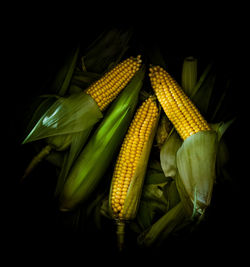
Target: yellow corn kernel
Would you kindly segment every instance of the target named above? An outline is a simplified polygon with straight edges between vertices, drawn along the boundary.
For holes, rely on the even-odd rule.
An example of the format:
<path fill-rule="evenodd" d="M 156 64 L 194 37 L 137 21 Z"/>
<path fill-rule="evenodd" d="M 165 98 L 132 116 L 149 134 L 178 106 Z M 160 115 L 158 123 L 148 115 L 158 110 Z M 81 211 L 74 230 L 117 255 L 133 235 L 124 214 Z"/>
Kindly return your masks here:
<path fill-rule="evenodd" d="M 196 133 L 200 131 L 204 131 L 211 130 L 207 122 L 202 116 L 197 108 L 188 97 L 184 92 L 180 86 L 164 69 L 159 66 L 154 66 L 149 68 L 150 72 L 149 75 L 151 84 L 160 103 L 169 119 L 173 124 L 179 134 L 183 140 Z"/>
<path fill-rule="evenodd" d="M 138 109 L 126 135 L 119 154 L 118 157 L 113 176 L 113 185 L 111 189 L 111 195 L 114 196 L 111 200 L 111 206 L 114 216 L 120 220 L 128 218 L 128 214 L 124 215 L 124 204 L 127 200 L 127 193 L 132 179 L 135 178 L 134 175 L 138 163 L 142 154 L 143 148 L 147 145 L 151 132 L 150 130 L 153 128 L 158 118 L 159 111 L 156 103 L 154 97 L 150 96 Z M 116 194 L 121 190 L 122 194 Z M 116 205 L 117 202 L 120 205 Z"/>
<path fill-rule="evenodd" d="M 136 58 L 132 57 L 127 58 L 116 66 L 97 81 L 95 82 L 86 89 L 86 93 L 88 94 L 95 100 L 101 111 L 105 110 L 105 109 L 116 97 L 126 86 L 133 77 L 135 73 L 139 70 L 141 63 L 141 57 L 139 54 Z"/>

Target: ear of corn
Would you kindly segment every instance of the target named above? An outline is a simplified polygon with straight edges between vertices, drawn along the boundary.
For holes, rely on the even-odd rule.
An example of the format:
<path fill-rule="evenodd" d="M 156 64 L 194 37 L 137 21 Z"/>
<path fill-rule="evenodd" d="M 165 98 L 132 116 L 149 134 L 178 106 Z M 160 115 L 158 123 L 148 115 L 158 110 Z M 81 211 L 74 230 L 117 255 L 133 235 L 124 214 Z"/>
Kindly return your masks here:
<path fill-rule="evenodd" d="M 190 216 L 202 215 L 205 209 L 210 203 L 213 186 L 215 178 L 215 165 L 216 159 L 218 138 L 217 133 L 212 130 L 191 100 L 187 97 L 182 89 L 174 79 L 162 68 L 158 66 L 150 67 L 150 78 L 152 86 L 166 114 L 183 140 L 181 147 L 174 139 L 173 153 L 173 157 L 176 153 L 176 160 L 172 160 L 168 159 L 165 163 L 165 173 L 172 170 L 176 180 L 177 187 L 187 215 Z M 162 151 L 161 156 L 161 160 L 165 153 Z M 171 141 L 167 143 L 171 146 Z"/>
<path fill-rule="evenodd" d="M 159 116 L 159 110 L 153 96 L 150 96 L 138 109 L 131 124 L 123 142 L 117 161 L 114 172 L 109 197 L 109 203 L 112 215 L 117 221 L 117 227 L 118 245 L 120 249 L 122 248 L 124 239 L 124 223 L 125 221 L 134 219 L 136 215 L 138 207 L 148 160 L 157 127 Z"/>
<path fill-rule="evenodd" d="M 47 111 L 40 119 L 32 130 L 22 143 L 25 143 L 45 138 L 47 138 L 48 145 L 57 150 L 60 151 L 67 149 L 71 145 L 72 135 L 75 133 L 83 131 L 88 131 L 88 134 L 85 134 L 85 139 L 80 143 L 84 144 L 93 126 L 102 116 L 101 112 L 109 105 L 126 86 L 138 70 L 141 64 L 140 56 L 136 57 L 137 58 L 130 57 L 119 64 L 97 81 L 90 86 L 86 91 L 81 93 L 72 95 L 67 98 L 59 98 Z M 30 173 L 46 154 L 40 152 L 31 162 L 25 172 L 24 178 Z"/>
<path fill-rule="evenodd" d="M 102 122 L 91 137 L 91 138 L 73 165 L 63 189 L 60 199 L 60 209 L 66 211 L 72 209 L 80 203 L 86 200 L 94 190 L 105 173 L 115 154 L 120 145 L 132 119 L 138 99 L 139 92 L 141 88 L 143 80 L 145 69 L 143 68 L 137 72 L 135 76 L 126 88 L 112 105 L 105 116 L 104 120 Z"/>
<path fill-rule="evenodd" d="M 166 114 L 183 140 L 184 140 L 190 136 L 201 131 L 206 131 L 211 130 L 207 122 L 202 116 L 197 108 L 185 94 L 182 89 L 179 85 L 164 69 L 159 66 L 155 66 L 150 68 L 150 74 L 149 74 L 152 86 L 160 103 L 164 110 Z"/>

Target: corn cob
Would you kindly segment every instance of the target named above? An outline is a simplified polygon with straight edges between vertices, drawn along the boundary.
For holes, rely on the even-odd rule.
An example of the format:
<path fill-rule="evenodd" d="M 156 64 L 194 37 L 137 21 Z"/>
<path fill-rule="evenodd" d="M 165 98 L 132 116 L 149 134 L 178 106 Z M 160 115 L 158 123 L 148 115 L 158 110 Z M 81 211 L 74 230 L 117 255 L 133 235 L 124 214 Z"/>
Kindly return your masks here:
<path fill-rule="evenodd" d="M 136 113 L 125 137 L 119 153 L 113 175 L 109 199 L 109 204 L 113 216 L 117 221 L 117 225 L 118 247 L 121 249 L 123 245 L 125 221 L 134 219 L 137 211 L 145 174 L 149 156 L 156 130 L 159 116 L 159 111 L 153 96 L 150 96 L 138 109 Z"/>
<path fill-rule="evenodd" d="M 109 104 L 109 103 L 113 101 L 120 92 L 128 83 L 134 75 L 136 71 L 138 71 L 140 67 L 141 63 L 140 54 L 136 58 L 130 57 L 124 60 L 111 70 L 105 74 L 102 78 L 95 82 L 86 89 L 86 93 L 90 95 L 96 102 L 102 112 Z"/>
<path fill-rule="evenodd" d="M 180 86 L 164 69 L 159 66 L 154 66 L 149 69 L 150 71 L 149 75 L 151 84 L 160 103 L 169 119 L 173 124 L 175 128 L 183 140 L 196 133 L 200 131 L 206 131 L 211 130 L 207 122 L 202 116 L 197 108 L 188 97 L 184 92 Z"/>
<path fill-rule="evenodd" d="M 95 189 L 112 160 L 116 152 L 119 148 L 131 121 L 137 104 L 139 94 L 143 81 L 145 70 L 145 68 L 141 68 L 108 110 L 104 119 L 93 134 L 85 147 L 82 151 L 72 167 L 65 184 L 60 197 L 60 210 L 65 211 L 71 210 L 74 208 L 80 203 L 85 201 Z"/>

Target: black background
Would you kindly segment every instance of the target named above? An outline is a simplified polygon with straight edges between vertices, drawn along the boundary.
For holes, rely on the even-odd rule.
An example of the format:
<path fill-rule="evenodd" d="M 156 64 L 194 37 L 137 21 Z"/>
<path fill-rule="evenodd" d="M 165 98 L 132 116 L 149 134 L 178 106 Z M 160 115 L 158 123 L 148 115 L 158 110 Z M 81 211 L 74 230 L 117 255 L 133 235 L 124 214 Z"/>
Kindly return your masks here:
<path fill-rule="evenodd" d="M 121 12 L 122 8 L 104 13 L 102 7 L 78 10 L 78 8 L 62 10 L 38 7 L 29 12 L 16 9 L 10 20 L 14 22 L 6 31 L 7 35 L 4 39 L 7 49 L 3 51 L 7 59 L 6 70 L 7 85 L 3 88 L 7 95 L 2 96 L 7 107 L 4 111 L 4 130 L 7 134 L 4 141 L 5 154 L 4 169 L 2 192 L 5 200 L 2 221 L 7 224 L 2 229 L 2 233 L 7 236 L 5 246 L 9 260 L 16 258 L 21 261 L 33 260 L 39 262 L 49 258 L 61 263 L 71 260 L 70 267 L 76 259 L 86 265 L 85 259 L 107 263 L 115 261 L 115 265 L 128 260 L 129 264 L 132 256 L 145 264 L 151 259 L 167 263 L 174 260 L 178 263 L 182 261 L 192 264 L 202 264 L 209 261 L 230 261 L 234 259 L 241 260 L 246 256 L 245 245 L 247 229 L 248 207 L 244 189 L 248 177 L 242 165 L 242 152 L 246 148 L 247 140 L 245 100 L 247 96 L 247 86 L 244 82 L 244 72 L 247 54 L 245 32 L 246 23 L 242 17 L 235 17 L 240 12 L 236 9 L 230 11 L 213 6 L 208 9 L 204 6 L 199 10 L 172 8 L 168 6 L 149 8 L 145 11 L 129 6 L 128 11 Z M 37 88 L 41 88 L 55 73 L 65 53 L 79 41 L 86 47 L 103 29 L 111 26 L 124 27 L 134 26 L 138 43 L 145 43 L 149 46 L 155 42 L 167 51 L 171 51 L 170 57 L 180 61 L 185 56 L 194 55 L 206 62 L 212 59 L 224 62 L 225 72 L 229 70 L 234 77 L 235 91 L 232 91 L 232 99 L 230 109 L 235 109 L 238 119 L 226 137 L 230 145 L 231 161 L 230 170 L 233 177 L 233 184 L 226 185 L 215 198 L 216 204 L 208 220 L 190 236 L 183 239 L 171 240 L 158 250 L 136 250 L 131 254 L 119 255 L 110 246 L 114 240 L 107 232 L 98 238 L 95 232 L 85 236 L 75 234 L 60 228 L 55 205 L 52 199 L 55 182 L 52 169 L 45 163 L 39 170 L 39 178 L 21 187 L 18 182 L 23 170 L 29 159 L 29 149 L 20 146 L 25 126 L 23 118 L 27 115 L 28 107 L 34 97 L 38 95 Z M 3 185 L 7 180 L 7 186 Z"/>

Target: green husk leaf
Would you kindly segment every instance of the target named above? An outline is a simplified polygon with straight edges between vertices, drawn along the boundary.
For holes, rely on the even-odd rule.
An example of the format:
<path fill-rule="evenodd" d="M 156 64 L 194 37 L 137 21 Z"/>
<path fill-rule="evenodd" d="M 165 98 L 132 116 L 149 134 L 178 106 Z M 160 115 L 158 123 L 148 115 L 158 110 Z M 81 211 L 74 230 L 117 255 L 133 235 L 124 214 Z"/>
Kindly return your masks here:
<path fill-rule="evenodd" d="M 145 185 L 150 184 L 160 184 L 164 183 L 171 180 L 170 179 L 170 178 L 165 176 L 162 169 L 159 161 L 151 157 L 149 162 L 148 164 L 148 168 L 146 174 L 144 183 Z"/>
<path fill-rule="evenodd" d="M 65 95 L 68 89 L 72 76 L 74 72 L 75 68 L 79 53 L 80 49 L 80 46 L 78 45 L 75 52 L 71 62 L 70 63 L 68 70 L 62 85 L 58 93 L 58 95 L 63 96 Z"/>
<path fill-rule="evenodd" d="M 69 88 L 69 93 L 70 95 L 80 93 L 84 90 L 79 86 L 75 84 L 71 84 Z"/>
<path fill-rule="evenodd" d="M 163 215 L 167 211 L 168 207 L 168 202 L 164 196 L 163 192 L 164 186 L 168 184 L 169 182 L 170 181 L 166 181 L 161 184 L 144 184 L 139 207 L 136 218 L 131 224 L 130 227 L 135 231 L 140 233 L 152 225 L 155 220 L 155 217 Z"/>
<path fill-rule="evenodd" d="M 80 203 L 85 201 L 95 189 L 100 181 L 104 176 L 105 172 L 111 163 L 120 146 L 134 114 L 138 99 L 140 90 L 142 86 L 145 69 L 143 66 L 136 74 L 130 82 L 114 102 L 108 110 L 103 120 L 91 137 L 89 141 L 82 151 L 72 167 L 65 184 L 61 195 L 60 196 L 60 209 L 66 211 L 72 209 Z"/>
<path fill-rule="evenodd" d="M 96 73 L 84 72 L 78 72 L 76 71 L 74 76 L 72 77 L 71 84 L 69 90 L 70 95 L 73 92 L 77 90 L 79 92 L 84 90 L 94 82 L 101 78 L 101 75 Z"/>
<path fill-rule="evenodd" d="M 227 164 L 229 161 L 230 156 L 228 148 L 226 144 L 223 139 L 221 140 L 220 140 L 218 148 L 216 164 L 216 181 L 220 180 L 221 182 L 230 181 L 232 180 L 232 178 L 227 167 Z"/>
<path fill-rule="evenodd" d="M 72 133 L 71 136 L 72 137 L 69 151 L 64 155 L 64 162 L 61 169 L 57 182 L 55 193 L 55 196 L 57 196 L 61 193 L 67 177 L 69 172 L 72 165 L 76 159 L 87 140 L 91 132 L 93 127 L 89 127 L 88 129 L 76 133 Z"/>
<path fill-rule="evenodd" d="M 153 207 L 155 204 L 154 200 L 153 202 L 152 202 L 141 200 L 136 219 L 136 222 L 134 221 L 129 225 L 132 230 L 137 233 L 140 233 L 149 227 L 150 227 L 151 224 L 155 214 L 154 215 L 154 211 Z"/>
<path fill-rule="evenodd" d="M 176 182 L 177 181 L 173 180 L 172 181 L 165 185 L 163 189 L 163 192 L 164 196 L 168 202 L 168 209 L 170 209 L 172 208 L 180 202 L 180 197 L 177 189 Z"/>
<path fill-rule="evenodd" d="M 216 75 L 215 70 L 213 66 L 213 63 L 210 63 L 203 72 L 200 78 L 196 84 L 196 85 L 191 88 L 190 85 L 188 91 L 186 92 L 187 94 L 198 108 L 203 115 L 207 115 L 209 106 L 210 104 L 213 91 L 215 88 Z M 185 68 L 185 61 L 183 67 L 183 71 L 182 75 L 186 77 L 185 80 L 187 80 L 191 79 L 189 73 L 185 74 L 187 72 L 191 72 L 192 66 L 189 66 Z M 185 88 L 184 91 L 186 91 Z"/>
<path fill-rule="evenodd" d="M 206 68 L 202 74 L 200 78 L 196 84 L 193 88 L 193 89 L 190 95 L 190 98 L 193 99 L 194 97 L 203 85 L 204 84 L 206 83 L 206 80 L 213 66 L 213 63 L 210 63 Z"/>
<path fill-rule="evenodd" d="M 127 50 L 129 46 L 128 45 L 132 35 L 132 29 L 124 30 L 120 30 L 117 28 L 113 28 L 102 32 L 100 36 L 88 47 L 83 57 L 82 63 L 84 61 L 83 70 L 101 74 L 111 68 L 119 62 L 124 54 Z"/>
<path fill-rule="evenodd" d="M 101 215 L 109 219 L 112 219 L 112 214 L 111 216 L 109 206 L 109 202 L 108 195 L 106 198 L 102 200 L 102 203 L 100 207 L 100 211 Z"/>
<path fill-rule="evenodd" d="M 79 53 L 80 49 L 80 47 L 78 44 L 76 47 L 72 49 L 68 56 L 65 60 L 65 62 L 61 68 L 59 70 L 55 78 L 51 87 L 52 91 L 56 94 L 62 96 L 64 96 L 66 93 L 70 83 L 75 68 Z"/>
<path fill-rule="evenodd" d="M 152 158 L 151 159 L 149 163 L 149 167 L 150 169 L 155 171 L 158 172 L 162 173 L 163 172 L 162 169 L 161 165 L 159 160 Z"/>
<path fill-rule="evenodd" d="M 32 114 L 31 118 L 28 123 L 26 132 L 27 134 L 32 130 L 39 120 L 44 114 L 51 106 L 57 99 L 56 97 L 50 97 L 42 98 L 40 97 L 36 99 L 32 106 L 35 106 L 34 111 L 32 107 L 31 110 L 31 114 Z"/>
<path fill-rule="evenodd" d="M 167 67 L 159 46 L 157 43 L 153 43 L 148 47 L 146 47 L 146 52 L 148 57 L 151 64 L 155 65 L 159 65 L 165 69 Z"/>
<path fill-rule="evenodd" d="M 44 114 L 37 123 L 23 142 L 24 143 L 30 142 L 48 137 L 54 136 L 74 133 L 85 130 L 92 126 L 102 117 L 102 113 L 94 100 L 88 95 L 83 92 L 81 93 L 72 95 L 66 98 L 59 98 Z"/>
<path fill-rule="evenodd" d="M 213 130 L 217 132 L 219 142 L 226 131 L 231 125 L 233 122 L 234 124 L 235 118 L 232 119 L 226 122 L 222 122 L 211 124 L 210 125 Z"/>
<path fill-rule="evenodd" d="M 145 181 L 145 185 L 148 184 L 160 184 L 165 182 L 169 180 L 164 174 L 163 172 L 156 171 L 152 169 L 148 169 L 147 173 L 146 174 Z"/>
<path fill-rule="evenodd" d="M 216 157 L 218 146 L 218 140 L 217 133 L 213 131 L 203 131 L 195 134 L 186 139 L 177 153 L 176 159 L 178 171 L 177 184 L 178 191 L 188 214 L 192 215 L 194 205 L 196 208 L 195 213 L 199 214 L 203 214 L 205 210 L 210 204 L 213 187 L 215 179 L 215 171 Z"/>
<path fill-rule="evenodd" d="M 145 178 L 145 182 L 143 187 L 140 205 L 138 211 L 136 218 L 131 224 L 130 226 L 132 230 L 138 233 L 141 233 L 151 226 L 154 223 L 170 209 L 178 203 L 180 199 L 175 183 L 171 178 L 166 177 L 161 170 L 161 173 L 158 170 L 157 172 L 153 169 L 148 169 L 152 171 L 147 171 L 147 174 Z M 155 178 L 150 177 L 152 176 L 159 175 L 161 174 L 161 179 Z M 154 182 L 150 184 L 147 179 Z"/>
<path fill-rule="evenodd" d="M 146 247 L 151 247 L 155 245 L 160 246 L 161 242 L 165 240 L 168 235 L 172 233 L 174 229 L 184 221 L 185 217 L 184 206 L 183 208 L 182 202 L 179 202 L 176 206 L 171 209 L 164 215 L 152 225 L 149 229 L 145 230 L 142 234 L 139 235 L 137 240 L 139 245 Z"/>
<path fill-rule="evenodd" d="M 55 166 L 60 169 L 61 169 L 61 168 L 63 164 L 63 159 L 64 157 L 63 153 L 56 151 L 52 151 L 46 158 L 47 161 Z"/>
<path fill-rule="evenodd" d="M 196 105 L 199 109 L 200 112 L 204 115 L 206 115 L 208 110 L 211 99 L 212 93 L 215 87 L 216 76 L 214 72 L 211 71 L 210 73 L 204 82 L 199 89 L 200 90 L 197 90 L 195 95 L 192 96 L 192 100 Z"/>
<path fill-rule="evenodd" d="M 182 87 L 185 92 L 188 96 L 190 96 L 195 85 L 197 81 L 197 59 L 191 56 L 190 57 L 186 57 L 184 60 L 182 70 Z"/>

